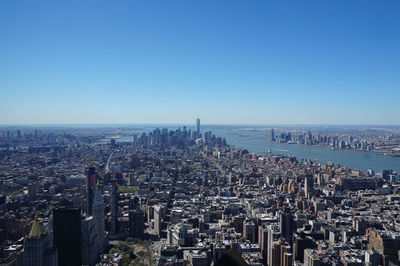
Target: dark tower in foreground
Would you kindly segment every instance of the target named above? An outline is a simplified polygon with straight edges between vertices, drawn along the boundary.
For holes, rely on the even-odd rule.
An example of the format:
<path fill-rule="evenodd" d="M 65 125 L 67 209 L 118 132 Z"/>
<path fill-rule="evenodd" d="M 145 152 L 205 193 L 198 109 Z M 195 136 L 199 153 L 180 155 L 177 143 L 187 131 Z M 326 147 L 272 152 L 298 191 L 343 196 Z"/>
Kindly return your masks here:
<path fill-rule="evenodd" d="M 53 210 L 53 236 L 54 246 L 58 252 L 58 266 L 76 266 L 82 264 L 82 243 L 81 220 L 81 209 L 74 207 L 60 207 Z"/>

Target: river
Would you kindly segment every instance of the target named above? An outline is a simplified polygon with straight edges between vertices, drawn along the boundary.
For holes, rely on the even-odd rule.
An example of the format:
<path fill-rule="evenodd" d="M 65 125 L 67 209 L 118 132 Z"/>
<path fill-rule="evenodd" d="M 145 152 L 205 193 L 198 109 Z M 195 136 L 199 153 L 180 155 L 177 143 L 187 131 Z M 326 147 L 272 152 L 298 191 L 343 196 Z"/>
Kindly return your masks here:
<path fill-rule="evenodd" d="M 269 149 L 274 154 L 279 154 L 292 155 L 299 159 L 309 159 L 321 162 L 334 162 L 350 168 L 365 170 L 372 169 L 376 171 L 381 171 L 385 169 L 392 169 L 400 173 L 400 158 L 382 155 L 376 153 L 371 151 L 339 150 L 333 150 L 324 146 L 294 144 L 290 144 L 271 142 L 270 131 L 252 130 L 244 130 L 239 127 L 231 126 L 202 126 L 202 132 L 210 130 L 218 137 L 225 137 L 229 145 L 245 149 L 251 152 L 262 153 L 267 153 Z M 141 126 L 142 130 L 136 130 L 131 133 L 149 132 L 158 126 Z M 132 141 L 132 137 L 122 137 L 117 141 Z M 169 125 L 169 130 L 178 128 Z M 195 127 L 188 127 L 193 130 Z M 164 127 L 160 125 L 160 128 Z"/>

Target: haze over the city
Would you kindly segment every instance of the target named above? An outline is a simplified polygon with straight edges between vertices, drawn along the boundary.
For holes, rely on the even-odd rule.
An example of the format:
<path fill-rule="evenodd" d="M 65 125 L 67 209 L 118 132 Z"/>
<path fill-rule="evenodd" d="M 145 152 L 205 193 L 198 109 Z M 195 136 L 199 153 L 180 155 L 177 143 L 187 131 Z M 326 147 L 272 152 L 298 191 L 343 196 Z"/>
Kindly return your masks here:
<path fill-rule="evenodd" d="M 0 1 L 0 124 L 121 123 L 191 123 L 198 114 L 204 123 L 215 124 L 377 124 L 400 125 L 398 102 L 400 95 L 400 1 L 224 1 L 120 1 L 112 4 L 108 1 Z"/>

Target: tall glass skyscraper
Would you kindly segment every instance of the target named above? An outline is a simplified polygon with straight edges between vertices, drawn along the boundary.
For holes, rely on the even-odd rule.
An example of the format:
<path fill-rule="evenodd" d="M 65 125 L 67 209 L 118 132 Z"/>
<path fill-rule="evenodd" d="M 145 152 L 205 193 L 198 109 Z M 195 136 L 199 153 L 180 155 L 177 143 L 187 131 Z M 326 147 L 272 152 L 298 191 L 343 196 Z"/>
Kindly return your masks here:
<path fill-rule="evenodd" d="M 196 121 L 197 134 L 199 137 L 200 133 L 200 120 L 198 117 Z"/>

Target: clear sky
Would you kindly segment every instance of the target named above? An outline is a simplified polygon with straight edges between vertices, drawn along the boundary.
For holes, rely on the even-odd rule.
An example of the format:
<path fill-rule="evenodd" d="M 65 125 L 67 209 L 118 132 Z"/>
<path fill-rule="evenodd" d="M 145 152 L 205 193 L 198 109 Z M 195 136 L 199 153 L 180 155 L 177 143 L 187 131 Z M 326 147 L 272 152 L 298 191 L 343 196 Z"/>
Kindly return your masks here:
<path fill-rule="evenodd" d="M 301 1 L 221 0 L 105 1 L 67 0 L 35 1 L 1 0 L 0 5 L 0 124 L 49 123 L 194 123 L 198 113 L 203 123 L 212 124 L 400 124 L 400 1 L 336 0 Z"/>

